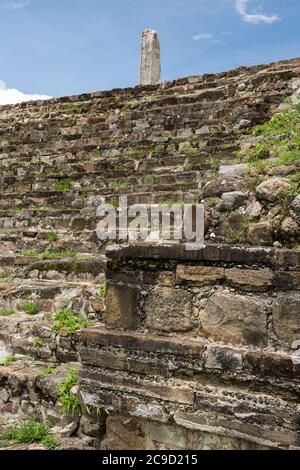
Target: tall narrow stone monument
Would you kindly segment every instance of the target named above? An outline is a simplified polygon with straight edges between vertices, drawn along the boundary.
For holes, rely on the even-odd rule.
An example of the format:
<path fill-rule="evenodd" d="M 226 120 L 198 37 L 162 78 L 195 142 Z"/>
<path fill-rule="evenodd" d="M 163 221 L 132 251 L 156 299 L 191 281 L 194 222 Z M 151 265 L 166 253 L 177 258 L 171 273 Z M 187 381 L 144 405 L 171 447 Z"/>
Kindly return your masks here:
<path fill-rule="evenodd" d="M 160 44 L 157 32 L 151 29 L 147 29 L 142 32 L 141 55 L 140 80 L 140 85 L 149 85 L 154 84 L 159 81 L 161 72 L 160 53 Z"/>

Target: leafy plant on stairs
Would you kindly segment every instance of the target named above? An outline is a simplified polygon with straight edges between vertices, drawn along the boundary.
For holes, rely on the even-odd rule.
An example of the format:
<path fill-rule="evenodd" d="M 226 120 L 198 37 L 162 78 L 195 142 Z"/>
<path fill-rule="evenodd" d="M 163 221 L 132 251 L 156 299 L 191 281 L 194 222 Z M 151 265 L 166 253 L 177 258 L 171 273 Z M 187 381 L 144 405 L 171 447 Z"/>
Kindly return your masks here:
<path fill-rule="evenodd" d="M 90 326 L 89 321 L 84 318 L 80 315 L 74 313 L 67 308 L 63 308 L 63 309 L 59 311 L 54 314 L 54 324 L 52 329 L 57 335 L 62 329 L 66 329 L 69 335 L 71 335 L 77 331 Z"/>
<path fill-rule="evenodd" d="M 79 403 L 76 395 L 72 394 L 72 388 L 78 384 L 78 369 L 69 369 L 65 381 L 59 386 L 58 390 L 59 396 L 58 401 L 63 405 L 63 409 L 64 413 L 68 413 L 69 414 L 74 415 L 76 411 L 79 407 Z"/>

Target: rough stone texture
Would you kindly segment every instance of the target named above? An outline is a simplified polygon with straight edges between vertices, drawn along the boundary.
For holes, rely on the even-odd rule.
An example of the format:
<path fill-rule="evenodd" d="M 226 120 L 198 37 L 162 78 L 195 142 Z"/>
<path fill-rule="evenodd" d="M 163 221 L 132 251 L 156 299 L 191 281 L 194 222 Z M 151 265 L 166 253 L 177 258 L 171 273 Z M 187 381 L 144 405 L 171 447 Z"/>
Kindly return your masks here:
<path fill-rule="evenodd" d="M 141 55 L 140 85 L 151 85 L 156 83 L 160 78 L 161 69 L 160 60 L 160 44 L 157 32 L 151 29 L 147 29 L 142 32 Z"/>
<path fill-rule="evenodd" d="M 288 189 L 290 188 L 290 184 L 286 181 L 284 179 L 275 177 L 276 178 L 270 178 L 263 182 L 257 187 L 256 192 L 257 195 L 259 199 L 266 200 L 272 202 L 274 202 L 283 191 Z"/>
<path fill-rule="evenodd" d="M 150 292 L 146 300 L 144 309 L 146 318 L 146 326 L 152 330 L 171 332 L 172 331 L 187 331 L 192 329 L 192 295 L 185 291 L 180 289 L 175 290 L 170 288 L 157 288 Z"/>
<path fill-rule="evenodd" d="M 261 202 L 256 201 L 248 206 L 246 210 L 246 216 L 250 218 L 250 219 L 254 219 L 260 216 L 260 215 L 262 211 L 262 205 L 259 203 Z"/>
<path fill-rule="evenodd" d="M 217 206 L 217 210 L 224 211 L 230 211 L 235 209 L 242 205 L 246 199 L 247 195 L 243 193 L 238 191 L 233 191 L 235 192 L 224 193 L 222 196 L 220 204 Z"/>
<path fill-rule="evenodd" d="M 263 303 L 258 300 L 226 292 L 219 292 L 212 295 L 209 299 L 206 308 L 200 312 L 200 316 L 201 328 L 198 334 L 211 338 L 215 340 L 233 344 L 250 344 L 262 347 L 266 345 L 266 315 L 264 311 Z"/>
<path fill-rule="evenodd" d="M 273 238 L 273 230 L 272 226 L 269 222 L 265 221 L 266 222 L 260 222 L 255 224 L 251 224 L 248 228 L 247 234 L 247 238 L 248 242 L 252 245 L 268 245 L 272 244 Z"/>
<path fill-rule="evenodd" d="M 210 282 L 214 282 L 218 281 L 223 280 L 225 275 L 224 268 L 220 268 L 201 266 L 189 266 L 179 265 L 177 268 L 176 275 L 177 279 L 181 281 L 186 281 L 202 283 Z"/>
<path fill-rule="evenodd" d="M 219 174 L 224 178 L 229 178 L 240 177 L 244 176 L 247 172 L 249 167 L 248 164 L 246 164 L 240 163 L 242 164 L 228 165 L 221 165 L 219 169 Z"/>
<path fill-rule="evenodd" d="M 257 445 L 245 440 L 232 438 L 215 433 L 211 434 L 207 432 L 193 431 L 181 427 L 169 425 L 161 425 L 154 423 L 150 423 L 141 419 L 128 418 L 120 415 L 109 418 L 107 426 L 108 436 L 108 447 L 117 450 L 182 450 L 186 449 L 195 450 L 258 450 L 267 449 L 267 447 Z"/>
<path fill-rule="evenodd" d="M 300 299 L 299 295 L 295 294 L 288 294 L 286 295 L 280 295 L 276 300 L 274 304 L 273 311 L 274 331 L 279 340 L 286 344 L 288 346 L 292 346 L 293 343 L 300 340 Z"/>
<path fill-rule="evenodd" d="M 263 269 L 253 270 L 249 269 L 245 270 L 234 268 L 230 269 L 226 269 L 225 274 L 227 281 L 234 285 L 250 291 L 261 290 L 268 290 L 272 285 L 274 278 L 274 274 L 272 270 L 267 268 Z"/>
<path fill-rule="evenodd" d="M 114 285 L 108 288 L 106 299 L 107 308 L 105 314 L 105 323 L 108 328 L 116 328 L 135 329 L 137 325 L 137 299 L 138 293 L 137 289 L 131 288 L 127 286 L 126 287 Z"/>
<path fill-rule="evenodd" d="M 296 197 L 293 201 L 292 205 L 292 209 L 298 214 L 300 214 L 300 195 Z"/>

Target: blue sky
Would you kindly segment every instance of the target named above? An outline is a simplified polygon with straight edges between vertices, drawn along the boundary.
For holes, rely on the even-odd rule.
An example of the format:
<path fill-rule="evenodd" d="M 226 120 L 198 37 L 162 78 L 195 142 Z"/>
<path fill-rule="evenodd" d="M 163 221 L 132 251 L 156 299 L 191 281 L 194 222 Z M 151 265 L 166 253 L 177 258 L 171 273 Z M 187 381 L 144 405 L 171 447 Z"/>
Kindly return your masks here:
<path fill-rule="evenodd" d="M 300 0 L 0 0 L 0 81 L 0 96 L 14 95 L 16 89 L 25 93 L 58 96 L 118 87 L 133 86 L 138 83 L 140 33 L 145 28 L 155 28 L 160 35 L 162 54 L 162 80 L 209 72 L 221 71 L 241 65 L 264 63 L 276 60 L 300 56 L 300 34 L 299 30 Z"/>

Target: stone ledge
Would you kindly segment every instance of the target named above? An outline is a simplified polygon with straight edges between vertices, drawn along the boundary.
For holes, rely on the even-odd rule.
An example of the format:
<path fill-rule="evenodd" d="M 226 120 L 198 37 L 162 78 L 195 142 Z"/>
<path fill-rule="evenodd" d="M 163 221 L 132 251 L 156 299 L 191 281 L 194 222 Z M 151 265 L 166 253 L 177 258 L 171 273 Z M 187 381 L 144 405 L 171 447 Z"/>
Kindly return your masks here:
<path fill-rule="evenodd" d="M 243 246 L 234 246 L 223 244 L 210 244 L 199 250 L 187 251 L 184 244 L 174 244 L 154 245 L 138 243 L 139 244 L 113 245 L 107 247 L 106 254 L 109 260 L 127 259 L 164 260 L 197 261 L 227 263 L 251 264 L 275 267 L 282 269 L 288 269 L 293 268 L 293 270 L 300 269 L 300 249 L 292 250 L 276 250 L 272 248 Z"/>
<path fill-rule="evenodd" d="M 150 352 L 167 353 L 179 356 L 184 356 L 193 359 L 201 358 L 208 342 L 206 342 L 199 340 L 188 340 L 181 337 L 175 338 L 157 336 L 149 334 L 145 335 L 133 332 L 112 331 L 108 330 L 104 327 L 96 327 L 98 328 L 83 330 L 77 333 L 76 332 L 74 338 L 78 343 L 82 343 L 86 346 L 97 346 L 104 347 L 112 345 L 118 346 L 132 350 L 142 350 Z"/>

